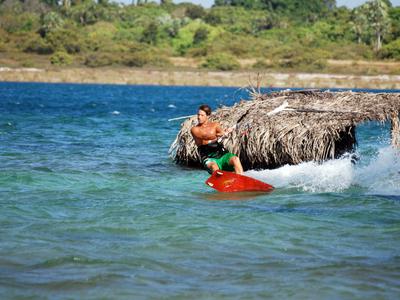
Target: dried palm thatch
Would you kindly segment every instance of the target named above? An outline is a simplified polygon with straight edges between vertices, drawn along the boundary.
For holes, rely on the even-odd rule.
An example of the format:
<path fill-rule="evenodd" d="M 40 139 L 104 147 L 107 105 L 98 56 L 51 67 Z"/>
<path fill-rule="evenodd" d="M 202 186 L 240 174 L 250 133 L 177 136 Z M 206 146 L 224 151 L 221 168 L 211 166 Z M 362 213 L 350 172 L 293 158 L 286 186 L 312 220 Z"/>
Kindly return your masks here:
<path fill-rule="evenodd" d="M 273 168 L 288 164 L 296 164 L 307 161 L 321 161 L 338 157 L 345 153 L 353 150 L 356 144 L 355 133 L 355 126 L 363 121 L 373 120 L 384 122 L 388 120 L 392 120 L 392 143 L 399 147 L 400 139 L 399 114 L 400 110 L 400 94 L 347 92 L 299 91 L 286 91 L 268 94 L 259 94 L 254 91 L 252 100 L 239 102 L 232 107 L 222 107 L 212 114 L 210 120 L 220 122 L 223 128 L 237 127 L 223 142 L 226 148 L 239 156 L 245 169 L 262 168 Z M 175 162 L 190 166 L 198 166 L 200 162 L 196 147 L 190 132 L 191 127 L 196 125 L 197 121 L 194 116 L 185 121 L 170 149 L 170 153 Z"/>

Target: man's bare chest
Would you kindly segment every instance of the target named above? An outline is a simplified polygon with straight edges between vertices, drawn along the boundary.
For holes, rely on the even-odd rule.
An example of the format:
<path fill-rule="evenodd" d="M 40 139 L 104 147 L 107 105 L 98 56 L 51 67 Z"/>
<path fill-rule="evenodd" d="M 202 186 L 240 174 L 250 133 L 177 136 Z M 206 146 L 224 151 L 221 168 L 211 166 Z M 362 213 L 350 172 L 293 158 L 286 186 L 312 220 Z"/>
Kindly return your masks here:
<path fill-rule="evenodd" d="M 216 128 L 213 126 L 206 126 L 208 127 L 199 128 L 198 135 L 201 139 L 203 139 L 210 140 L 215 138 L 216 136 Z"/>

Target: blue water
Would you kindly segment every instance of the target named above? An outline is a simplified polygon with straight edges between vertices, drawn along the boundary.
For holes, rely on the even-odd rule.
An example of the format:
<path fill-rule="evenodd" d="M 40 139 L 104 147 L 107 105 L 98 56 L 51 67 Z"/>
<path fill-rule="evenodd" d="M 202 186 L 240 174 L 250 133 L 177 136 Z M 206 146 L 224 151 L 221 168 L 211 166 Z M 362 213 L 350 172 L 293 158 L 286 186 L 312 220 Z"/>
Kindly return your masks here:
<path fill-rule="evenodd" d="M 277 190 L 270 194 L 218 194 L 203 184 L 208 175 L 205 171 L 176 166 L 168 156 L 168 150 L 180 127 L 180 122 L 167 122 L 169 118 L 193 114 L 200 103 L 207 102 L 214 108 L 223 105 L 230 105 L 247 96 L 245 91 L 232 88 L 0 83 L 0 299 L 9 299 L 255 299 L 262 298 L 285 299 L 396 299 L 400 293 L 400 153 L 390 148 L 390 124 L 366 123 L 357 128 L 359 162 L 355 166 L 348 157 L 318 164 L 312 162 L 270 170 L 250 170 L 247 174 L 275 185 Z"/>

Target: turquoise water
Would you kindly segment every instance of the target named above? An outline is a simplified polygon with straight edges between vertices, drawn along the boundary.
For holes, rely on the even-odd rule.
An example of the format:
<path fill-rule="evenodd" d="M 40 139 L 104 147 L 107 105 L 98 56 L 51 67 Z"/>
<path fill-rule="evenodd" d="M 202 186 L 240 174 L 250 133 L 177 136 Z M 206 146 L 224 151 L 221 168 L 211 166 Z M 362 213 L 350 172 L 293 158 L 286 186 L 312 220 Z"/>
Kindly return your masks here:
<path fill-rule="evenodd" d="M 232 299 L 285 298 L 298 299 L 396 299 L 400 293 L 400 154 L 390 148 L 390 124 L 365 123 L 357 129 L 359 162 L 354 165 L 348 157 L 320 164 L 308 163 L 271 170 L 250 170 L 247 174 L 275 185 L 277 190 L 270 194 L 219 194 L 205 186 L 207 172 L 176 166 L 168 156 L 168 150 L 180 127 L 180 122 L 167 122 L 171 117 L 194 114 L 199 103 L 208 102 L 214 109 L 220 105 L 230 105 L 247 96 L 245 92 L 232 88 L 0 83 L 0 299 L 7 299 Z"/>

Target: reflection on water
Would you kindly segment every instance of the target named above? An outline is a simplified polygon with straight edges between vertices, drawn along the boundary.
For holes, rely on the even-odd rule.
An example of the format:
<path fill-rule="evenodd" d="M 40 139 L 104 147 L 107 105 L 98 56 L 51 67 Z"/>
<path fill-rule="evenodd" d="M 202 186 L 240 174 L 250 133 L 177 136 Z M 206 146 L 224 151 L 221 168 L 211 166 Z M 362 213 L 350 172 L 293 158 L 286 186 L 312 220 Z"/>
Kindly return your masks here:
<path fill-rule="evenodd" d="M 194 195 L 196 195 L 200 198 L 206 200 L 214 201 L 227 200 L 253 200 L 262 196 L 266 196 L 264 195 L 272 193 L 270 192 L 237 192 L 231 193 L 211 192 L 207 192 L 205 193 L 194 193 Z"/>

